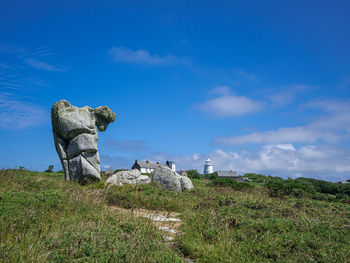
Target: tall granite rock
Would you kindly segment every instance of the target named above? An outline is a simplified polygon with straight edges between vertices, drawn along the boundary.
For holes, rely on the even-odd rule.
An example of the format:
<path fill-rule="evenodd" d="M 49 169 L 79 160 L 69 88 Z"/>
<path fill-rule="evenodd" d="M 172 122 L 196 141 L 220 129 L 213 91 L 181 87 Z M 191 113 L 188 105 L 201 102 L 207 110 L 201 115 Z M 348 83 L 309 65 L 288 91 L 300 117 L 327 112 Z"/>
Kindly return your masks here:
<path fill-rule="evenodd" d="M 106 106 L 102 106 L 94 109 L 87 106 L 80 108 L 73 106 L 68 101 L 62 100 L 55 103 L 51 110 L 51 114 L 53 133 L 56 150 L 60 158 L 65 175 L 65 179 L 69 181 L 77 181 L 83 184 L 92 181 L 100 180 L 100 161 L 97 144 L 98 134 L 96 126 L 100 132 L 105 131 L 110 123 L 114 121 L 117 116 Z"/>

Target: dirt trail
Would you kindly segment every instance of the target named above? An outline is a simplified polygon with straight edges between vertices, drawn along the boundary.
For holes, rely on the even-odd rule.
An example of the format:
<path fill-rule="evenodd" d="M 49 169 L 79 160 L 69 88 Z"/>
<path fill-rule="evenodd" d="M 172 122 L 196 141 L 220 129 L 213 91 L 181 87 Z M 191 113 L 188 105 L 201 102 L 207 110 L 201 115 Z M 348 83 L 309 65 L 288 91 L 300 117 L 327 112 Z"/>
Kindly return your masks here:
<path fill-rule="evenodd" d="M 127 214 L 136 217 L 142 217 L 150 219 L 150 222 L 156 226 L 159 230 L 163 232 L 164 239 L 170 246 L 173 242 L 174 238 L 178 235 L 183 234 L 179 231 L 179 227 L 182 225 L 182 221 L 179 218 L 180 214 L 178 213 L 163 211 L 159 211 L 143 209 L 127 209 L 119 207 L 113 206 L 108 206 L 108 208 L 116 212 Z M 191 258 L 183 258 L 184 262 L 191 263 L 195 262 Z"/>
<path fill-rule="evenodd" d="M 179 228 L 183 223 L 179 217 L 182 214 L 178 213 L 165 211 L 154 210 L 150 210 L 138 208 L 128 209 L 116 206 L 113 206 L 104 204 L 106 208 L 118 213 L 128 214 L 134 217 L 142 217 L 150 219 L 150 222 L 156 226 L 163 234 L 164 238 L 168 245 L 172 245 L 175 237 L 182 234 L 179 230 Z M 103 203 L 103 192 L 94 190 L 90 190 L 89 194 L 95 197 L 93 200 L 99 203 Z M 184 262 L 190 263 L 194 263 L 193 259 L 187 258 L 183 258 Z"/>
<path fill-rule="evenodd" d="M 176 235 L 181 234 L 179 230 L 178 230 L 182 223 L 181 219 L 179 219 L 180 214 L 178 213 L 164 211 L 160 211 L 143 209 L 127 209 L 119 207 L 113 206 L 109 206 L 109 209 L 118 212 L 131 215 L 135 217 L 141 217 L 148 218 L 157 228 L 163 232 L 165 240 L 168 242 L 170 242 L 174 239 Z"/>

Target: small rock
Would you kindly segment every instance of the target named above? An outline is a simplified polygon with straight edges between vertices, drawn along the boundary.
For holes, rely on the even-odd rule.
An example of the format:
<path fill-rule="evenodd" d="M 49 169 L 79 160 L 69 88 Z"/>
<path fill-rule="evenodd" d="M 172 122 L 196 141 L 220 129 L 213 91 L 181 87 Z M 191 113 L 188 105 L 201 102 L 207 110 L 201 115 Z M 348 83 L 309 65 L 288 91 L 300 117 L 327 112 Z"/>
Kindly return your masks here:
<path fill-rule="evenodd" d="M 162 215 L 153 215 L 147 214 L 149 215 L 143 215 L 143 217 L 148 218 L 154 221 L 163 222 L 181 222 L 181 219 L 177 218 L 173 218 Z"/>
<path fill-rule="evenodd" d="M 164 226 L 166 227 L 159 227 L 159 231 L 160 230 L 174 234 L 178 234 L 177 233 L 174 229 Z"/>
<path fill-rule="evenodd" d="M 164 236 L 164 239 L 167 241 L 173 241 L 174 239 L 174 237 L 170 236 Z"/>

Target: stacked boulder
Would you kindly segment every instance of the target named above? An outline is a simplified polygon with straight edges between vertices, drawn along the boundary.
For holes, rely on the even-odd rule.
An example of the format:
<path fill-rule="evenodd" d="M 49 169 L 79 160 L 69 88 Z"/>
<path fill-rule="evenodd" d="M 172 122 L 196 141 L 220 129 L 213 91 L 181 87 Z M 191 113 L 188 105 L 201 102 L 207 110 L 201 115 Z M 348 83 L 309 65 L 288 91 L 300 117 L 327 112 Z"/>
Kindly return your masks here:
<path fill-rule="evenodd" d="M 69 181 L 77 181 L 81 183 L 86 183 L 100 180 L 100 159 L 97 145 L 98 135 L 96 125 L 100 132 L 105 131 L 110 123 L 114 121 L 117 116 L 107 106 L 103 106 L 93 109 L 88 106 L 80 108 L 73 106 L 67 101 L 61 100 L 54 104 L 51 111 L 52 126 L 54 139 L 56 150 L 59 156 L 65 175 L 65 179 Z"/>

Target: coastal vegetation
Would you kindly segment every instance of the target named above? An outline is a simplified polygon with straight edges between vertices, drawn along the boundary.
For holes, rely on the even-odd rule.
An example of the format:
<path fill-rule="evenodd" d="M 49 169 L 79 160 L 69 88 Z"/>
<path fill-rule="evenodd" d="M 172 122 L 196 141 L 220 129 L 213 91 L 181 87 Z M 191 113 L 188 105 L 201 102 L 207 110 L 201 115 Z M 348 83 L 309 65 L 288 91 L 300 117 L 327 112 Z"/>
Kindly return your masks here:
<path fill-rule="evenodd" d="M 108 188 L 104 183 L 107 177 L 102 176 L 102 181 L 83 186 L 73 182 L 65 182 L 62 173 L 45 173 L 11 169 L 13 170 L 0 170 L 0 257 L 2 262 L 183 262 L 186 257 L 194 262 L 347 262 L 350 257 L 350 221 L 349 184 L 331 183 L 308 178 L 286 179 L 247 173 L 250 182 L 237 182 L 231 179 L 192 179 L 195 189 L 177 193 L 162 189 L 158 184 L 113 186 Z M 177 212 L 183 223 L 179 227 L 179 233 L 170 245 L 166 242 L 161 232 L 146 218 L 136 217 L 113 208 L 120 208 L 130 211 L 137 209 Z"/>

